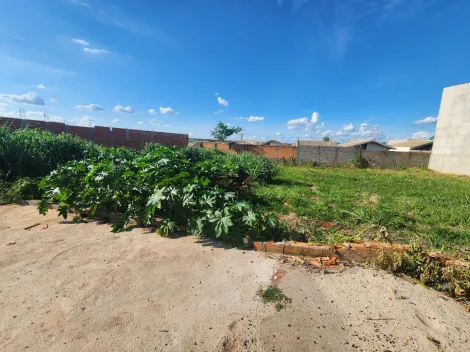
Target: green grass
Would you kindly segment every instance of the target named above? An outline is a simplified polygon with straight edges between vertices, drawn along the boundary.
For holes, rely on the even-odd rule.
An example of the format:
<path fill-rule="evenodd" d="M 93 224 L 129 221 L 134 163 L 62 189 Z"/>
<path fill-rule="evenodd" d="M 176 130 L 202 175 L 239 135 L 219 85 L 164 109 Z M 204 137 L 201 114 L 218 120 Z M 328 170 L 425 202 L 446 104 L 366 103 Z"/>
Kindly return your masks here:
<path fill-rule="evenodd" d="M 424 169 L 392 170 L 337 168 L 320 168 L 304 166 L 279 166 L 279 173 L 270 184 L 255 186 L 254 199 L 263 209 L 285 214 L 294 212 L 296 216 L 335 222 L 341 225 L 341 231 L 354 235 L 366 233 L 376 233 L 384 225 L 394 239 L 407 242 L 418 237 L 428 248 L 450 250 L 462 250 L 470 248 L 470 177 L 443 175 Z"/>

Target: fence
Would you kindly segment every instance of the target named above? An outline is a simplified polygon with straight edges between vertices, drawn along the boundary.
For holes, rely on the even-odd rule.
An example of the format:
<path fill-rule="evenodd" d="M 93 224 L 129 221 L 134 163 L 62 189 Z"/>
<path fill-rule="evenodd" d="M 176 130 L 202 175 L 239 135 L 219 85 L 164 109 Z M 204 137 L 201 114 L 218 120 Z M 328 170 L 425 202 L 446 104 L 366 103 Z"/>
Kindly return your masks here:
<path fill-rule="evenodd" d="M 0 126 L 6 125 L 13 129 L 30 128 L 43 130 L 47 130 L 55 134 L 66 133 L 72 134 L 84 139 L 92 141 L 98 144 L 109 146 L 124 146 L 136 149 L 142 148 L 145 144 L 150 142 L 157 143 L 167 146 L 188 146 L 188 135 L 182 134 L 135 130 L 131 129 L 113 128 L 101 126 L 88 127 L 74 126 L 67 125 L 63 123 L 22 119 L 8 118 L 0 117 Z"/>
<path fill-rule="evenodd" d="M 428 167 L 431 152 L 421 151 L 402 152 L 390 151 L 372 151 L 362 150 L 358 148 L 350 147 L 329 147 L 307 146 L 297 146 L 297 159 L 302 162 L 315 162 L 320 165 L 335 166 L 343 165 L 348 163 L 354 158 L 361 155 L 369 162 L 370 166 L 380 168 L 389 168 Z"/>
<path fill-rule="evenodd" d="M 313 162 L 319 165 L 332 166 L 338 166 L 347 164 L 354 158 L 361 155 L 366 159 L 372 167 L 383 168 L 387 168 L 428 167 L 429 160 L 430 156 L 430 152 L 405 152 L 383 151 L 368 151 L 353 147 L 317 146 L 283 146 L 255 145 L 220 142 L 202 142 L 200 145 L 205 148 L 214 148 L 225 152 L 236 153 L 247 152 L 264 156 L 268 158 L 277 160 L 282 159 L 295 159 L 299 162 L 303 163 Z"/>
<path fill-rule="evenodd" d="M 202 145 L 203 148 L 214 148 L 224 152 L 236 153 L 247 152 L 258 155 L 261 155 L 271 159 L 289 159 L 296 158 L 296 146 L 281 146 L 259 145 L 242 144 L 232 143 L 203 142 Z"/>

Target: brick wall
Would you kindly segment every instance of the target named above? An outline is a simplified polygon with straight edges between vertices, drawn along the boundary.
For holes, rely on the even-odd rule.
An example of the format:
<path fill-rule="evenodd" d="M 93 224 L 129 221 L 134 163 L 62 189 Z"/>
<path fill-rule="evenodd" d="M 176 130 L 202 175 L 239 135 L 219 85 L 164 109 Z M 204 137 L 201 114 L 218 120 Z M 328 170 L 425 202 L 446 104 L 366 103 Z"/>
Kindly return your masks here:
<path fill-rule="evenodd" d="M 288 159 L 296 157 L 296 147 L 292 146 L 280 146 L 258 145 L 232 144 L 222 142 L 203 142 L 202 145 L 203 148 L 214 148 L 224 152 L 238 153 L 247 152 L 258 155 L 261 155 L 271 159 L 281 159 L 283 158 Z"/>
<path fill-rule="evenodd" d="M 90 127 L 70 126 L 63 123 L 40 121 L 0 117 L 0 126 L 6 125 L 13 129 L 27 128 L 32 128 L 44 130 L 48 130 L 55 134 L 59 134 L 63 132 L 75 135 L 83 139 L 94 141 L 95 143 L 108 146 L 127 146 L 135 149 L 139 149 L 149 142 L 159 143 L 166 146 L 188 146 L 188 135 L 182 134 L 147 131 L 134 130 L 130 129 L 113 128 L 101 126 Z"/>

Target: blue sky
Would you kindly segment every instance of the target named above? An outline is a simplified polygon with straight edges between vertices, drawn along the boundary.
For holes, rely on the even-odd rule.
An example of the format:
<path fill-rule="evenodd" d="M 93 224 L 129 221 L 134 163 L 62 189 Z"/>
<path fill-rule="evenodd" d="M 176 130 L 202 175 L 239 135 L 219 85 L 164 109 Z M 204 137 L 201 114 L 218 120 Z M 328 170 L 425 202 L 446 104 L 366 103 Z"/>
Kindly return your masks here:
<path fill-rule="evenodd" d="M 468 21 L 470 2 L 454 0 L 208 0 L 1 0 L 0 45 L 0 116 L 19 116 L 18 108 L 25 109 L 27 118 L 40 119 L 46 112 L 51 120 L 67 120 L 68 124 L 113 126 L 183 133 L 205 138 L 218 121 L 243 126 L 245 138 L 268 139 L 321 138 L 326 134 L 338 141 L 369 138 L 396 139 L 415 137 L 429 138 L 433 133 L 443 87 L 470 81 L 470 28 Z"/>

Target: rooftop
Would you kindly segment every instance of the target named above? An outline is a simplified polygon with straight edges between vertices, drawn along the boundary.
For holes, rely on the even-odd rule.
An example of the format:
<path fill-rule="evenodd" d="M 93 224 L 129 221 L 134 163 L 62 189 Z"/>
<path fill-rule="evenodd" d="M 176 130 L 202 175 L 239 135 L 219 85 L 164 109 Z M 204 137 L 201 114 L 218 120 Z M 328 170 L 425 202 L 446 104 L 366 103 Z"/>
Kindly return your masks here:
<path fill-rule="evenodd" d="M 341 147 L 354 147 L 359 146 L 365 144 L 372 143 L 380 145 L 386 147 L 390 149 L 393 149 L 393 147 L 383 143 L 373 140 L 353 140 L 355 141 L 351 141 L 338 145 Z"/>
<path fill-rule="evenodd" d="M 407 141 L 399 143 L 395 143 L 391 146 L 396 147 L 408 147 L 412 149 L 415 148 L 431 144 L 435 141 L 431 140 L 410 140 L 408 141 Z"/>
<path fill-rule="evenodd" d="M 299 140 L 298 143 L 299 146 L 326 146 L 330 147 L 333 146 L 337 146 L 337 143 L 333 141 L 326 141 L 308 140 Z"/>

